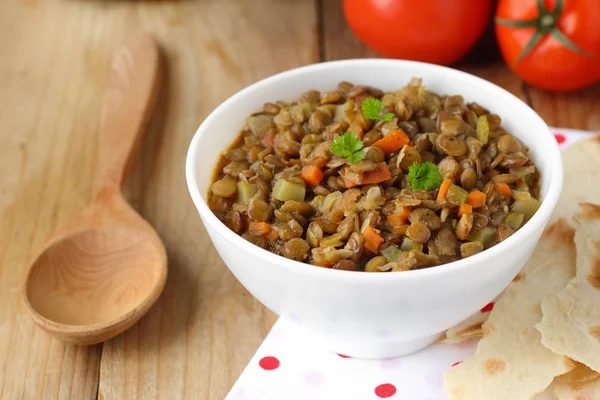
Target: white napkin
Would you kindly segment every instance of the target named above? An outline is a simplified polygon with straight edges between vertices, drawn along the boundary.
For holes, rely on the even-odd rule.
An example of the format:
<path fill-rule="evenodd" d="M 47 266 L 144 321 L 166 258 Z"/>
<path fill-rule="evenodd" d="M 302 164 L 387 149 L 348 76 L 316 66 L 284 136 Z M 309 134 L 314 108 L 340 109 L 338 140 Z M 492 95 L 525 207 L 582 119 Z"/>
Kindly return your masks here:
<path fill-rule="evenodd" d="M 367 360 L 350 358 L 331 352 L 301 333 L 292 321 L 279 319 L 229 393 L 225 400 L 377 400 L 382 399 L 401 400 L 448 400 L 443 387 L 443 371 L 459 363 L 475 352 L 477 340 L 472 340 L 457 344 L 435 344 L 416 353 L 397 358 L 381 360 Z M 553 128 L 556 139 L 562 148 L 590 136 L 591 132 Z M 480 311 L 489 312 L 494 307 L 491 303 Z M 551 399 L 550 395 L 542 394 L 536 400 Z"/>

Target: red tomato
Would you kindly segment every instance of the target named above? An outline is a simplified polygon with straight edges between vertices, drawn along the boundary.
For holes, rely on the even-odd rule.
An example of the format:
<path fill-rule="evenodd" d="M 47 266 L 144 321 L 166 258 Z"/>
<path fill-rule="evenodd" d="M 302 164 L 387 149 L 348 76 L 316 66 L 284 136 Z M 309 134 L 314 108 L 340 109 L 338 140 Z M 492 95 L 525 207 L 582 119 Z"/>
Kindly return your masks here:
<path fill-rule="evenodd" d="M 343 5 L 344 15 L 349 26 L 357 37 L 366 45 L 386 57 L 407 59 L 447 65 L 458 61 L 472 48 L 485 29 L 491 12 L 491 0 L 344 0 Z"/>
<path fill-rule="evenodd" d="M 600 81 L 600 0 L 545 0 L 540 11 L 536 0 L 500 0 L 496 14 L 496 34 L 501 51 L 508 65 L 525 81 L 540 88 L 558 91 L 569 91 L 579 89 Z M 530 49 L 524 51 L 529 43 Z"/>

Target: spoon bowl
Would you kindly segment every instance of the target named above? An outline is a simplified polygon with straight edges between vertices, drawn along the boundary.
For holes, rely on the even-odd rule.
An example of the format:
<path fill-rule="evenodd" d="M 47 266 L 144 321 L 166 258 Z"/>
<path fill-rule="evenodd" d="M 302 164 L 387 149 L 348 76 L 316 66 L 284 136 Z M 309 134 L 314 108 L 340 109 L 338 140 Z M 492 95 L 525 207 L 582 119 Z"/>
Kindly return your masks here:
<path fill-rule="evenodd" d="M 158 47 L 150 36 L 145 35 L 134 39 L 118 50 L 113 61 L 111 75 L 103 106 L 100 135 L 99 189 L 94 202 L 79 215 L 53 233 L 30 266 L 23 290 L 25 303 L 34 320 L 40 327 L 64 341 L 79 344 L 92 344 L 104 341 L 126 330 L 141 318 L 156 301 L 165 285 L 167 272 L 167 258 L 164 246 L 155 230 L 138 214 L 134 211 L 121 195 L 121 185 L 157 96 L 159 58 Z"/>
<path fill-rule="evenodd" d="M 166 252 L 159 237 L 151 227 L 132 210 L 122 198 L 116 197 L 112 201 L 111 214 L 106 213 L 107 207 L 96 205 L 76 218 L 50 238 L 47 246 L 31 265 L 25 288 L 26 302 L 36 322 L 47 331 L 56 335 L 64 341 L 80 344 L 98 343 L 118 334 L 130 327 L 144 315 L 160 295 L 166 281 Z"/>

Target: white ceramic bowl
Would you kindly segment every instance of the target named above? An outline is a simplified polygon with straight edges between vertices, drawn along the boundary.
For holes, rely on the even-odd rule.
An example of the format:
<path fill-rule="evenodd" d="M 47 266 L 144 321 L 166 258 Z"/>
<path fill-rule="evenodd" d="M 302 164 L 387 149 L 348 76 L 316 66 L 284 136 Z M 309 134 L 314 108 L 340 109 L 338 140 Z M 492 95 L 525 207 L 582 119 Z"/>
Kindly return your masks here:
<path fill-rule="evenodd" d="M 436 340 L 441 332 L 469 316 L 497 296 L 520 270 L 537 243 L 559 197 L 563 179 L 561 156 L 556 141 L 544 121 L 529 107 L 515 96 L 490 82 L 457 70 L 423 63 L 393 60 L 363 59 L 323 63 L 291 70 L 260 81 L 238 92 L 214 110 L 201 125 L 191 143 L 187 157 L 186 172 L 189 191 L 213 243 L 226 264 L 241 283 L 260 301 L 275 313 L 293 320 L 309 334 L 316 335 L 323 344 L 338 353 L 361 358 L 383 358 L 396 356 L 419 350 Z M 331 90 L 341 81 L 370 85 L 384 90 L 394 90 L 405 85 L 414 76 L 421 77 L 428 88 L 438 93 L 461 94 L 468 101 L 475 101 L 501 116 L 505 127 L 529 146 L 535 163 L 541 172 L 543 204 L 532 219 L 507 240 L 477 255 L 445 265 L 421 270 L 391 273 L 361 273 L 320 268 L 287 259 L 253 245 L 234 233 L 216 218 L 206 204 L 206 195 L 219 154 L 231 144 L 250 114 L 262 109 L 263 103 L 279 100 L 293 101 L 308 89 Z"/>

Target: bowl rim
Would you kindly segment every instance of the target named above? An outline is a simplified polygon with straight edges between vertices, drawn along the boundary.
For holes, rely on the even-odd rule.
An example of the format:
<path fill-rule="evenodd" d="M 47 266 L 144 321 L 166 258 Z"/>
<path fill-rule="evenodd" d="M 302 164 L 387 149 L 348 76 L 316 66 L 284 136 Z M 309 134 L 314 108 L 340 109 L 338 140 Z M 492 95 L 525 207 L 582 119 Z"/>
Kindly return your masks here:
<path fill-rule="evenodd" d="M 209 225 L 215 233 L 241 250 L 249 252 L 265 262 L 277 265 L 294 273 L 307 274 L 323 279 L 340 280 L 355 282 L 395 282 L 399 280 L 409 281 L 450 274 L 458 270 L 463 270 L 502 257 L 503 253 L 518 245 L 528 237 L 533 235 L 548 221 L 559 198 L 563 183 L 563 167 L 560 149 L 548 125 L 530 106 L 508 91 L 484 79 L 459 70 L 432 64 L 412 61 L 370 58 L 371 59 L 352 59 L 326 62 L 304 66 L 281 72 L 258 81 L 235 93 L 213 110 L 201 124 L 191 140 L 186 159 L 186 180 L 191 197 L 205 225 Z M 356 271 L 335 270 L 327 268 L 318 268 L 312 265 L 288 259 L 252 244 L 233 232 L 215 216 L 206 203 L 196 183 L 196 161 L 202 138 L 207 132 L 207 127 L 233 104 L 259 90 L 266 85 L 272 85 L 294 76 L 313 73 L 334 67 L 350 68 L 369 65 L 386 66 L 408 66 L 421 69 L 436 70 L 447 76 L 472 81 L 468 84 L 483 86 L 517 102 L 512 105 L 522 108 L 534 122 L 544 128 L 536 137 L 548 151 L 549 167 L 545 174 L 550 174 L 550 181 L 546 195 L 540 207 L 533 217 L 520 229 L 504 241 L 471 257 L 434 267 L 391 274 L 363 273 Z"/>

